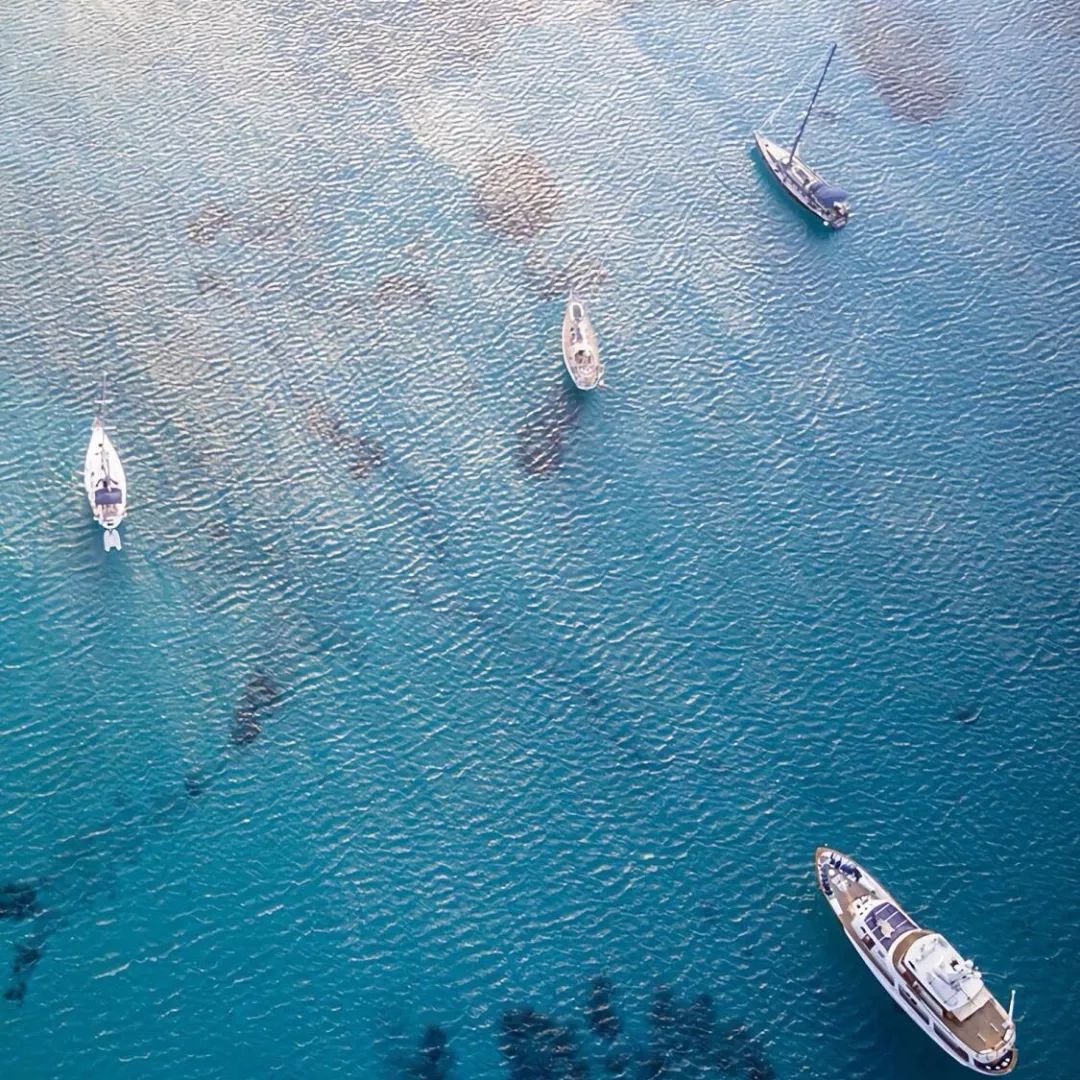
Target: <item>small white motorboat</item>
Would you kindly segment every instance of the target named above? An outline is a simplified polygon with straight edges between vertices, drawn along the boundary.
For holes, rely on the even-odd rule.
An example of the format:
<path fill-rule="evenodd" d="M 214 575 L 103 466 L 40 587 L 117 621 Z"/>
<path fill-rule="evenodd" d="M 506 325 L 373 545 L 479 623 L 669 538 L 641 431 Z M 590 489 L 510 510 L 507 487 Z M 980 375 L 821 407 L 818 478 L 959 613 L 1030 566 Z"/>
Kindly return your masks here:
<path fill-rule="evenodd" d="M 603 366 L 600 358 L 597 340 L 584 303 L 571 292 L 567 304 L 562 327 L 562 348 L 565 365 L 576 386 L 583 391 L 603 386 Z"/>
<path fill-rule="evenodd" d="M 84 484 L 87 497 L 94 517 L 104 530 L 104 546 L 106 551 L 122 548 L 117 528 L 125 516 L 127 505 L 127 486 L 123 465 L 104 427 L 104 379 L 98 414 L 93 423 L 90 439 L 86 452 L 84 468 Z"/>

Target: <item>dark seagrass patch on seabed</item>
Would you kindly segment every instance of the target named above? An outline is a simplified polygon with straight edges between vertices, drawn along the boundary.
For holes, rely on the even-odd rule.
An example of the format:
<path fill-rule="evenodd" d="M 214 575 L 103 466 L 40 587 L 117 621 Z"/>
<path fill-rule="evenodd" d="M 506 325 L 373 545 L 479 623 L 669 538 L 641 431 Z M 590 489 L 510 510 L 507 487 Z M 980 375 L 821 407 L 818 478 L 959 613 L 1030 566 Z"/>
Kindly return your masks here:
<path fill-rule="evenodd" d="M 683 1067 L 689 1067 L 696 1074 L 714 1069 L 723 1075 L 741 1076 L 751 1080 L 773 1080 L 774 1073 L 757 1041 L 743 1023 L 731 1024 L 723 1028 L 719 1026 L 713 1001 L 709 994 L 701 993 L 687 1005 L 677 999 L 670 989 L 662 987 L 655 992 L 649 1012 L 650 1034 L 648 1050 L 640 1071 L 642 1077 L 656 1078 L 682 1075 Z"/>
<path fill-rule="evenodd" d="M 766 1058 L 758 1040 L 744 1024 L 732 1024 L 719 1033 L 720 1048 L 717 1060 L 719 1070 L 745 1076 L 747 1080 L 774 1080 L 776 1073 Z"/>
<path fill-rule="evenodd" d="M 455 1056 L 449 1045 L 445 1031 L 437 1025 L 429 1025 L 421 1038 L 417 1049 L 410 1059 L 406 1067 L 406 1076 L 413 1080 L 449 1080 L 454 1066 Z"/>
<path fill-rule="evenodd" d="M 420 276 L 404 273 L 392 273 L 380 279 L 373 292 L 372 299 L 374 306 L 381 311 L 387 310 L 400 313 L 427 310 L 434 306 L 435 299 L 433 290 L 428 282 Z"/>
<path fill-rule="evenodd" d="M 365 479 L 375 469 L 384 464 L 386 456 L 383 446 L 377 439 L 352 431 L 343 419 L 319 404 L 312 404 L 305 411 L 303 419 L 305 428 L 313 434 L 324 440 L 347 456 L 349 472 L 354 479 Z"/>
<path fill-rule="evenodd" d="M 609 1041 L 617 1038 L 621 1030 L 621 1024 L 613 1004 L 612 996 L 613 992 L 611 980 L 603 976 L 598 976 L 591 979 L 589 995 L 586 1011 L 586 1019 L 590 1029 L 599 1037 Z"/>
<path fill-rule="evenodd" d="M 206 203 L 198 213 L 188 220 L 186 228 L 188 237 L 195 243 L 202 245 L 213 244 L 233 220 L 231 212 L 225 207 L 215 203 Z"/>
<path fill-rule="evenodd" d="M 588 1075 L 588 1068 L 575 1031 L 570 1027 L 559 1023 L 554 1019 L 527 1006 L 510 1008 L 503 1014 L 500 1025 L 500 1051 L 508 1068 L 511 1080 L 584 1080 Z"/>
<path fill-rule="evenodd" d="M 42 947 L 33 944 L 17 943 L 15 947 L 10 982 L 4 993 L 5 999 L 21 1004 L 25 998 L 28 978 L 42 956 Z"/>
<path fill-rule="evenodd" d="M 883 96 L 891 111 L 900 118 L 917 122 L 932 122 L 949 113 L 959 100 L 963 89 L 961 78 L 953 67 L 950 52 L 953 36 L 950 30 L 931 9 L 889 2 L 872 2 L 858 5 L 852 25 L 853 50 L 861 66 Z"/>
<path fill-rule="evenodd" d="M 36 886 L 24 881 L 12 881 L 0 886 L 0 918 L 17 922 L 30 920 L 21 942 L 13 942 L 13 957 L 4 999 L 19 1005 L 25 1001 L 30 977 L 44 954 L 46 940 L 64 924 L 66 914 L 52 905 L 42 907 Z M 123 798 L 117 804 L 124 809 L 122 817 L 108 828 L 99 828 L 92 834 L 100 840 L 91 850 L 93 857 L 88 859 L 85 849 L 75 858 L 62 859 L 46 879 L 49 883 L 73 875 L 84 876 L 77 889 L 84 904 L 115 874 L 117 865 L 131 860 L 138 846 L 131 843 L 131 827 L 140 823 Z M 275 680 L 261 668 L 256 668 L 246 678 L 241 697 L 233 712 L 230 736 L 233 744 L 242 746 L 252 743 L 261 733 L 263 718 L 281 703 L 282 693 Z M 154 804 L 142 820 L 144 825 L 159 825 L 203 794 L 227 763 L 224 757 L 211 772 L 188 773 L 183 778 L 183 792 L 169 792 Z M 86 875 L 87 866 L 98 868 Z"/>
<path fill-rule="evenodd" d="M 38 913 L 39 910 L 35 888 L 26 882 L 8 882 L 0 886 L 0 918 L 20 921 Z"/>
<path fill-rule="evenodd" d="M 554 268 L 531 252 L 525 261 L 525 268 L 537 293 L 544 299 L 565 299 L 571 288 L 589 297 L 610 280 L 610 273 L 600 261 L 588 256 L 578 256 Z"/>
<path fill-rule="evenodd" d="M 576 424 L 581 408 L 581 396 L 566 379 L 560 382 L 547 397 L 543 405 L 528 416 L 517 429 L 517 457 L 522 470 L 530 476 L 543 476 L 557 471 L 563 465 L 565 440 Z"/>
<path fill-rule="evenodd" d="M 746 1080 L 774 1080 L 775 1074 L 759 1042 L 743 1022 L 719 1024 L 712 996 L 703 992 L 688 1002 L 679 999 L 667 986 L 656 989 L 648 1011 L 648 1040 L 643 1044 L 629 1040 L 613 1006 L 613 986 L 607 977 L 595 977 L 589 982 L 586 1009 L 588 1029 L 583 1039 L 575 1027 L 525 1005 L 506 1010 L 500 1024 L 500 1049 L 511 1080 L 573 1080 L 590 1075 L 589 1060 L 600 1059 L 604 1076 L 629 1080 L 678 1080 L 690 1077 L 724 1076 Z"/>
<path fill-rule="evenodd" d="M 474 189 L 475 209 L 479 219 L 504 235 L 519 238 L 534 237 L 554 221 L 563 203 L 564 196 L 554 176 L 539 158 L 527 151 L 509 151 L 492 156 L 485 164 Z"/>
<path fill-rule="evenodd" d="M 278 705 L 281 699 L 281 693 L 276 683 L 269 674 L 260 669 L 255 669 L 246 679 L 243 693 L 234 710 L 231 737 L 232 742 L 237 745 L 246 745 L 254 741 L 261 732 L 263 719 L 266 713 Z"/>
<path fill-rule="evenodd" d="M 288 236 L 296 223 L 297 205 L 289 195 L 264 195 L 255 196 L 250 203 L 237 210 L 213 201 L 208 202 L 186 222 L 186 232 L 189 239 L 200 246 L 210 246 L 227 233 L 242 243 L 273 240 Z"/>

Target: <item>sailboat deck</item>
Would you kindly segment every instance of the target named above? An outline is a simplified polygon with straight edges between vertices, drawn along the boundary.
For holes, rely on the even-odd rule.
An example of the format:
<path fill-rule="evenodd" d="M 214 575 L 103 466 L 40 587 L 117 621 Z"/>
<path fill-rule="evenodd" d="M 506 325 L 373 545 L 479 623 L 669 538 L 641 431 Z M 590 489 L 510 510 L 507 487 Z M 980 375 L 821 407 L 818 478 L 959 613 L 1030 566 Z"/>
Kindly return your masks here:
<path fill-rule="evenodd" d="M 571 299 L 567 306 L 562 329 L 562 347 L 565 364 L 575 384 L 579 389 L 586 390 L 602 385 L 603 371 L 595 332 L 582 303 Z"/>

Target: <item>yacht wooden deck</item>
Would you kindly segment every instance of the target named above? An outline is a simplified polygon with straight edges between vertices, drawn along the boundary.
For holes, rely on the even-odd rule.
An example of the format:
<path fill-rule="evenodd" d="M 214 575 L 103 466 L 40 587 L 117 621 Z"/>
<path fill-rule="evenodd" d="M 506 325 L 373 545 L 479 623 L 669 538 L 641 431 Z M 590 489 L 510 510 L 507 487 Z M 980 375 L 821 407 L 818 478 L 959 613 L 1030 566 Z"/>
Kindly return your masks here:
<path fill-rule="evenodd" d="M 935 1010 L 935 1018 L 940 1019 L 948 1031 L 974 1052 L 983 1053 L 1001 1045 L 1008 1016 L 991 994 L 988 999 L 978 1010 L 962 1021 L 950 1018 L 951 1014 L 939 1017 Z M 933 932 L 921 929 L 918 933 L 910 934 L 901 944 L 893 958 L 895 967 L 916 941 Z M 917 985 L 914 977 L 897 969 L 908 986 L 914 989 Z M 915 990 L 918 996 L 922 996 L 921 990 Z"/>
<path fill-rule="evenodd" d="M 840 900 L 840 907 L 839 918 L 844 928 L 857 944 L 861 945 L 860 939 L 852 927 L 849 909 L 852 903 L 861 897 L 871 895 L 871 890 L 860 881 L 842 873 L 830 864 L 825 871 L 834 895 Z"/>

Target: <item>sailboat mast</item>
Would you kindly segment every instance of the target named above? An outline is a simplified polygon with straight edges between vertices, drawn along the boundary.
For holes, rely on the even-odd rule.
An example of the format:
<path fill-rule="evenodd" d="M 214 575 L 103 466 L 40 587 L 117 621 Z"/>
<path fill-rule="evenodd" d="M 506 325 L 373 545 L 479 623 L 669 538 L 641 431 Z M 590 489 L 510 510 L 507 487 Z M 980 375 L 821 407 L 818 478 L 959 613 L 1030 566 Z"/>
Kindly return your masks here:
<path fill-rule="evenodd" d="M 106 398 L 106 384 L 107 374 L 103 369 L 102 376 L 102 387 L 98 407 L 98 418 L 104 426 Z"/>
<path fill-rule="evenodd" d="M 104 428 L 105 416 L 107 371 L 102 371 L 102 389 L 98 412 L 98 420 L 102 428 L 102 436 L 98 448 L 102 472 L 107 486 L 111 481 L 108 458 L 106 454 Z"/>
<path fill-rule="evenodd" d="M 811 99 L 810 103 L 791 148 L 787 164 L 790 168 L 805 127 L 822 86 L 837 46 L 834 42 L 831 47 L 824 67 Z"/>

